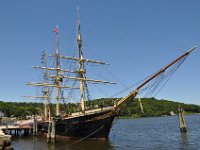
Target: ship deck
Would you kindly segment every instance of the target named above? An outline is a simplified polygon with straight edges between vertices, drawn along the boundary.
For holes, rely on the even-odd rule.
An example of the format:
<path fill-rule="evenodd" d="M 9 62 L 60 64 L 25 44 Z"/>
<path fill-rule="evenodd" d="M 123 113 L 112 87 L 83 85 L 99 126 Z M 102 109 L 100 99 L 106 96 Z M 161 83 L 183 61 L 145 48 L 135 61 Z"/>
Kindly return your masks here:
<path fill-rule="evenodd" d="M 72 115 L 64 119 L 68 119 L 82 116 L 87 115 L 89 115 L 102 112 L 109 111 L 109 110 L 113 110 L 113 106 L 109 106 L 109 107 L 98 108 L 96 109 L 86 110 L 85 113 L 81 112 L 72 113 Z"/>

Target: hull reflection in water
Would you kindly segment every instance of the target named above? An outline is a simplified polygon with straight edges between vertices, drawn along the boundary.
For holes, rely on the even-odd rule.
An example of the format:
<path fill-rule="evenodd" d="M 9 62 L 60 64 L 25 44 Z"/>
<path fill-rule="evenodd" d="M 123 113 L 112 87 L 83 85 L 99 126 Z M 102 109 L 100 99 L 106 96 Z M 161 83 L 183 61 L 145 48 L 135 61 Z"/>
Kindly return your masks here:
<path fill-rule="evenodd" d="M 77 142 L 77 139 L 63 140 L 56 141 L 55 143 L 47 143 L 46 138 L 43 136 L 38 136 L 36 137 L 31 136 L 27 137 L 22 137 L 18 138 L 14 137 L 13 140 L 12 145 L 15 150 L 114 150 L 114 148 L 111 144 L 110 141 L 94 140 L 86 140 L 79 142 Z"/>

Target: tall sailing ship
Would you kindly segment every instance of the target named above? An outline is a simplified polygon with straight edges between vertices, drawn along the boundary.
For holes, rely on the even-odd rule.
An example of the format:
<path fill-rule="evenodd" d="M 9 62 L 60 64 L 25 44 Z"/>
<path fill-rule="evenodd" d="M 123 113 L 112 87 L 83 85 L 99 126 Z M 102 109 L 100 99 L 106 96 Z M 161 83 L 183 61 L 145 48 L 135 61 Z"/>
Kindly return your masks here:
<path fill-rule="evenodd" d="M 88 111 L 85 105 L 87 98 L 87 92 L 88 88 L 87 83 L 91 83 L 116 84 L 112 82 L 86 78 L 86 74 L 85 63 L 101 64 L 103 65 L 108 64 L 103 62 L 94 60 L 87 59 L 83 56 L 82 39 L 80 29 L 80 20 L 78 14 L 77 25 L 77 35 L 76 37 L 78 53 L 78 57 L 74 57 L 66 56 L 61 55 L 59 51 L 59 30 L 57 26 L 53 31 L 54 31 L 56 35 L 56 45 L 55 54 L 49 55 L 55 59 L 55 67 L 47 67 L 46 60 L 46 53 L 47 52 L 43 51 L 43 66 L 35 66 L 34 68 L 43 70 L 43 82 L 28 82 L 27 85 L 35 86 L 39 86 L 43 88 L 43 96 L 36 96 L 36 98 L 40 98 L 44 100 L 44 123 L 43 121 L 40 127 L 40 130 L 50 136 L 49 134 L 51 129 L 52 124 L 54 126 L 55 134 L 56 138 L 60 137 L 69 138 L 86 138 L 103 139 L 107 139 L 109 135 L 110 130 L 112 126 L 113 121 L 120 111 L 126 108 L 129 102 L 131 102 L 143 88 L 156 78 L 163 75 L 169 68 L 175 65 L 177 69 L 189 54 L 196 48 L 194 47 L 190 48 L 189 50 L 154 74 L 147 78 L 142 82 L 133 90 L 126 96 L 118 100 L 113 106 L 96 108 L 90 109 Z M 60 109 L 60 104 L 62 97 L 61 97 L 63 89 L 79 89 L 80 93 L 80 109 L 78 112 L 66 115 L 62 115 Z M 68 70 L 62 69 L 60 62 L 61 59 L 66 59 L 70 61 L 76 62 L 78 69 L 76 70 Z M 55 96 L 56 103 L 55 118 L 52 119 L 53 115 L 50 111 L 49 104 L 53 100 L 52 96 Z M 73 80 L 79 82 L 79 86 L 67 86 L 63 84 L 64 80 Z M 50 88 L 55 89 L 55 94 L 51 95 L 50 92 Z M 48 74 L 49 70 L 54 73 L 52 75 Z M 157 83 L 154 82 L 153 85 L 157 87 Z M 65 72 L 67 75 L 65 76 Z"/>

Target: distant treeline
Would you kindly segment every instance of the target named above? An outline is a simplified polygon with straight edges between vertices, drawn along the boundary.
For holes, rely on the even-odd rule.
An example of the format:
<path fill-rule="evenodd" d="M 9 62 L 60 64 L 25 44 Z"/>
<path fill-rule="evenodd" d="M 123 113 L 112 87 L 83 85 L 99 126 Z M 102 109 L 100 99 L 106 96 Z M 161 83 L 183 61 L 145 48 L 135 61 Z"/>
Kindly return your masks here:
<path fill-rule="evenodd" d="M 176 115 L 177 113 L 177 108 L 179 105 L 184 109 L 186 113 L 200 113 L 200 106 L 197 105 L 180 103 L 166 100 L 158 100 L 154 98 L 142 98 L 141 100 L 144 109 L 144 113 L 141 112 L 139 104 L 138 99 L 134 99 L 133 101 L 130 101 L 126 107 L 120 111 L 119 116 L 122 117 L 145 117 L 156 116 L 169 115 L 172 110 Z M 13 102 L 4 102 L 0 101 L 0 115 L 3 115 L 7 117 L 12 117 L 25 118 L 25 116 L 30 115 L 42 115 L 43 113 L 43 103 L 39 103 Z M 86 101 L 86 107 L 87 109 L 91 109 L 99 107 L 113 106 L 115 104 L 118 99 L 116 98 L 101 98 L 103 99 L 98 99 L 94 100 Z M 80 110 L 80 108 L 79 104 L 69 103 L 67 104 L 61 104 L 60 107 L 62 113 L 65 114 L 70 114 L 72 113 Z M 51 109 L 51 113 L 53 114 L 55 109 L 55 104 L 52 104 L 48 107 Z"/>

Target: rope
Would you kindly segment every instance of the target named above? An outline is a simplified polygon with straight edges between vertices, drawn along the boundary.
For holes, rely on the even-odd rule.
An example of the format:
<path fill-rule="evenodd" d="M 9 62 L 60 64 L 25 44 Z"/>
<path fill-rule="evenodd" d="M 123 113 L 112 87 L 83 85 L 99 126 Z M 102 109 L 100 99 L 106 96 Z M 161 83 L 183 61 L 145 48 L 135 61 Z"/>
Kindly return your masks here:
<path fill-rule="evenodd" d="M 134 84 L 130 86 L 125 89 L 124 89 L 113 95 L 108 98 L 112 98 L 127 91 L 138 85 L 148 78 L 149 78 L 149 76 L 145 78 L 136 83 L 134 83 Z"/>
<path fill-rule="evenodd" d="M 166 71 L 161 74 L 153 80 L 145 87 L 142 89 L 140 90 L 143 92 L 147 91 L 144 95 L 144 97 L 151 97 L 157 95 L 166 84 L 172 76 L 185 60 L 186 60 L 187 56 L 186 56 L 180 60 L 170 69 L 167 70 L 169 71 Z"/>
<path fill-rule="evenodd" d="M 155 40 L 156 42 L 157 40 L 157 43 L 161 44 L 161 43 L 166 45 L 166 47 L 173 48 L 174 50 L 174 47 L 176 51 L 184 51 L 182 50 L 178 50 L 180 49 L 184 49 L 188 46 L 182 44 L 178 44 L 174 42 L 167 39 L 162 38 L 158 36 L 156 36 L 150 33 L 144 31 L 144 30 L 137 28 L 137 29 L 135 28 L 136 26 L 140 26 L 142 25 L 136 22 L 134 22 L 135 26 L 134 26 L 134 30 L 131 26 L 124 25 L 124 24 L 122 25 L 116 24 L 114 27 L 112 23 L 107 21 L 106 27 L 109 27 L 107 26 L 114 28 L 114 30 L 116 30 L 120 32 L 125 32 L 126 34 L 131 32 L 132 33 L 134 32 L 136 37 L 138 37 L 138 35 L 144 37 Z M 102 19 L 103 20 L 105 20 L 104 16 L 93 14 L 93 16 L 91 15 L 90 17 L 94 20 L 98 22 L 100 20 L 101 22 L 98 24 L 102 23 Z M 84 28 L 85 25 L 83 23 L 82 27 Z M 99 19 L 96 19 L 97 18 Z"/>
<path fill-rule="evenodd" d="M 94 134 L 104 127 L 104 126 L 103 124 L 100 128 L 90 134 L 83 138 L 74 142 L 64 146 L 57 149 L 55 150 L 57 150 L 68 147 L 69 146 L 73 145 L 82 141 Z"/>

